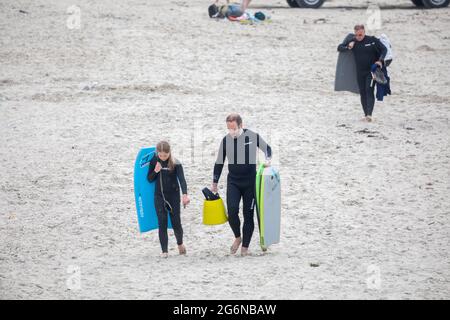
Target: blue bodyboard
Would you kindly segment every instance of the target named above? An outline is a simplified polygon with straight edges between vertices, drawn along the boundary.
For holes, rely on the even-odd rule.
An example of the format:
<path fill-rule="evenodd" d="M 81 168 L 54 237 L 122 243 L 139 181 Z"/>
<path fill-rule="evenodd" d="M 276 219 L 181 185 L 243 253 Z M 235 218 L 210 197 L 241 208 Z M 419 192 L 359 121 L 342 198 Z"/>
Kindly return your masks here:
<path fill-rule="evenodd" d="M 156 155 L 156 147 L 149 147 L 147 148 L 142 148 L 139 152 L 136 158 L 134 170 L 134 189 L 137 214 L 139 229 L 141 233 L 147 232 L 158 228 L 158 221 L 156 212 L 154 199 L 155 189 L 157 181 L 153 182 L 149 182 L 147 178 L 150 160 Z M 168 227 L 172 229 L 170 218 L 168 216 Z"/>

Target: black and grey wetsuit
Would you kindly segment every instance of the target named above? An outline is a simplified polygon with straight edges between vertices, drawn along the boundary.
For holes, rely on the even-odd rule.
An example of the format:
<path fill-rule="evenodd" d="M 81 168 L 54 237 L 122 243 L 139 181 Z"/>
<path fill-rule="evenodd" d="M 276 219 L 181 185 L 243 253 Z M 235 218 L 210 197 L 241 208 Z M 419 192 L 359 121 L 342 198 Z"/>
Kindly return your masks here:
<path fill-rule="evenodd" d="M 376 61 L 383 61 L 387 53 L 387 49 L 379 39 L 373 36 L 365 36 L 362 41 L 358 41 L 354 38 L 346 41 L 338 46 L 338 51 L 341 52 L 349 50 L 348 45 L 351 41 L 355 42 L 354 46 L 352 50 L 355 59 L 357 72 L 357 80 L 360 93 L 361 103 L 365 116 L 371 116 L 372 114 L 375 102 L 374 87 L 372 84 L 371 67 Z"/>
<path fill-rule="evenodd" d="M 214 167 L 213 182 L 218 183 L 226 158 L 228 162 L 227 193 L 227 204 L 229 223 L 236 238 L 241 236 L 239 212 L 239 204 L 242 197 L 243 203 L 243 214 L 244 218 L 243 231 L 243 238 L 242 247 L 248 247 L 254 230 L 254 219 L 253 215 L 254 211 L 255 191 L 256 165 L 258 147 L 265 153 L 266 159 L 270 159 L 272 155 L 271 147 L 256 133 L 245 128 L 243 132 L 239 137 L 235 138 L 229 135 L 225 136 L 221 142 L 216 162 Z"/>
<path fill-rule="evenodd" d="M 171 171 L 168 167 L 168 161 L 162 161 L 156 156 L 154 156 L 149 164 L 148 180 L 151 182 L 156 181 L 155 200 L 155 206 L 157 214 L 159 226 L 159 236 L 161 247 L 163 252 L 168 252 L 168 235 L 167 231 L 168 225 L 168 215 L 169 213 L 178 246 L 179 245 L 183 244 L 183 232 L 180 215 L 180 187 L 183 194 L 187 194 L 187 186 L 182 166 L 180 162 L 176 161 L 175 168 Z M 162 168 L 158 174 L 154 170 L 158 160 L 161 164 Z"/>

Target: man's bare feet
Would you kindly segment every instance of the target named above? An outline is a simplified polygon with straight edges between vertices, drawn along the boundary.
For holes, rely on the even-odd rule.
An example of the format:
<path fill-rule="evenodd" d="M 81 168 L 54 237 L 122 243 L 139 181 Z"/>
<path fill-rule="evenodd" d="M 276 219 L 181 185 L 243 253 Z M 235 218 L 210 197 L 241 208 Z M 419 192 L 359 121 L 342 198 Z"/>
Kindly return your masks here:
<path fill-rule="evenodd" d="M 231 254 L 235 254 L 237 251 L 241 243 L 241 237 L 237 237 L 239 238 L 235 238 L 234 242 L 230 249 Z"/>
<path fill-rule="evenodd" d="M 242 247 L 241 250 L 241 256 L 248 256 L 250 254 L 247 247 Z"/>
<path fill-rule="evenodd" d="M 166 252 L 164 252 L 160 254 L 160 257 L 166 259 L 168 258 L 168 253 Z"/>
<path fill-rule="evenodd" d="M 180 245 L 178 245 L 179 254 L 181 255 L 185 255 L 186 253 L 186 249 L 184 245 L 182 244 Z"/>

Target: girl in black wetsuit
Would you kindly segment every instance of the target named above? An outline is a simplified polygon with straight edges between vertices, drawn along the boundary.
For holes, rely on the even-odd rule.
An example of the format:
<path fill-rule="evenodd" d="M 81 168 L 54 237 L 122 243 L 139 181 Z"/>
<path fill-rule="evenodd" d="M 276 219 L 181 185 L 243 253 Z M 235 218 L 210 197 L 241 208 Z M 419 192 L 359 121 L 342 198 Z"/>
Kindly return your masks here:
<path fill-rule="evenodd" d="M 155 206 L 157 214 L 159 226 L 159 237 L 162 250 L 162 257 L 167 258 L 168 254 L 168 213 L 171 220 L 180 255 L 186 254 L 186 249 L 183 243 L 183 230 L 181 225 L 180 210 L 180 203 L 182 199 L 184 208 L 190 201 L 187 192 L 187 186 L 183 170 L 181 163 L 173 158 L 171 154 L 171 149 L 169 143 L 165 141 L 161 141 L 157 145 L 156 149 L 157 153 L 150 162 L 148 175 L 147 177 L 150 182 L 156 181 L 155 200 Z M 180 186 L 183 196 L 180 200 Z"/>

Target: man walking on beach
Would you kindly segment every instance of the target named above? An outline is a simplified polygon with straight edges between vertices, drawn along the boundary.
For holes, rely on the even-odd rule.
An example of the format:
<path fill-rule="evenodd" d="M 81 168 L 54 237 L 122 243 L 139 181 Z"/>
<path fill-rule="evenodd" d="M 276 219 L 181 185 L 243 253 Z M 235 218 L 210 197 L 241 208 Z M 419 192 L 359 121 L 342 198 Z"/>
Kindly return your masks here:
<path fill-rule="evenodd" d="M 231 253 L 235 254 L 242 242 L 241 255 L 243 256 L 248 255 L 248 249 L 254 229 L 255 182 L 256 176 L 256 163 L 258 148 L 264 152 L 266 159 L 265 166 L 270 166 L 270 161 L 272 154 L 271 147 L 261 138 L 259 134 L 247 129 L 243 129 L 242 120 L 239 114 L 234 113 L 227 116 L 226 122 L 229 133 L 222 139 L 217 158 L 214 167 L 212 191 L 217 194 L 217 185 L 226 159 L 228 159 L 227 198 L 227 206 L 229 223 L 235 237 L 235 241 L 231 247 Z M 239 205 L 242 197 L 243 203 L 243 211 L 244 221 L 242 238 L 241 236 L 239 212 Z"/>
<path fill-rule="evenodd" d="M 374 83 L 372 77 L 371 68 L 373 64 L 378 64 L 382 69 L 387 52 L 387 48 L 382 44 L 380 40 L 373 36 L 367 36 L 365 33 L 365 26 L 360 24 L 354 27 L 355 37 L 341 43 L 338 47 L 338 51 L 341 52 L 352 50 L 356 64 L 356 69 L 357 81 L 361 100 L 361 104 L 364 112 L 366 121 L 371 122 L 375 102 L 374 89 Z"/>

